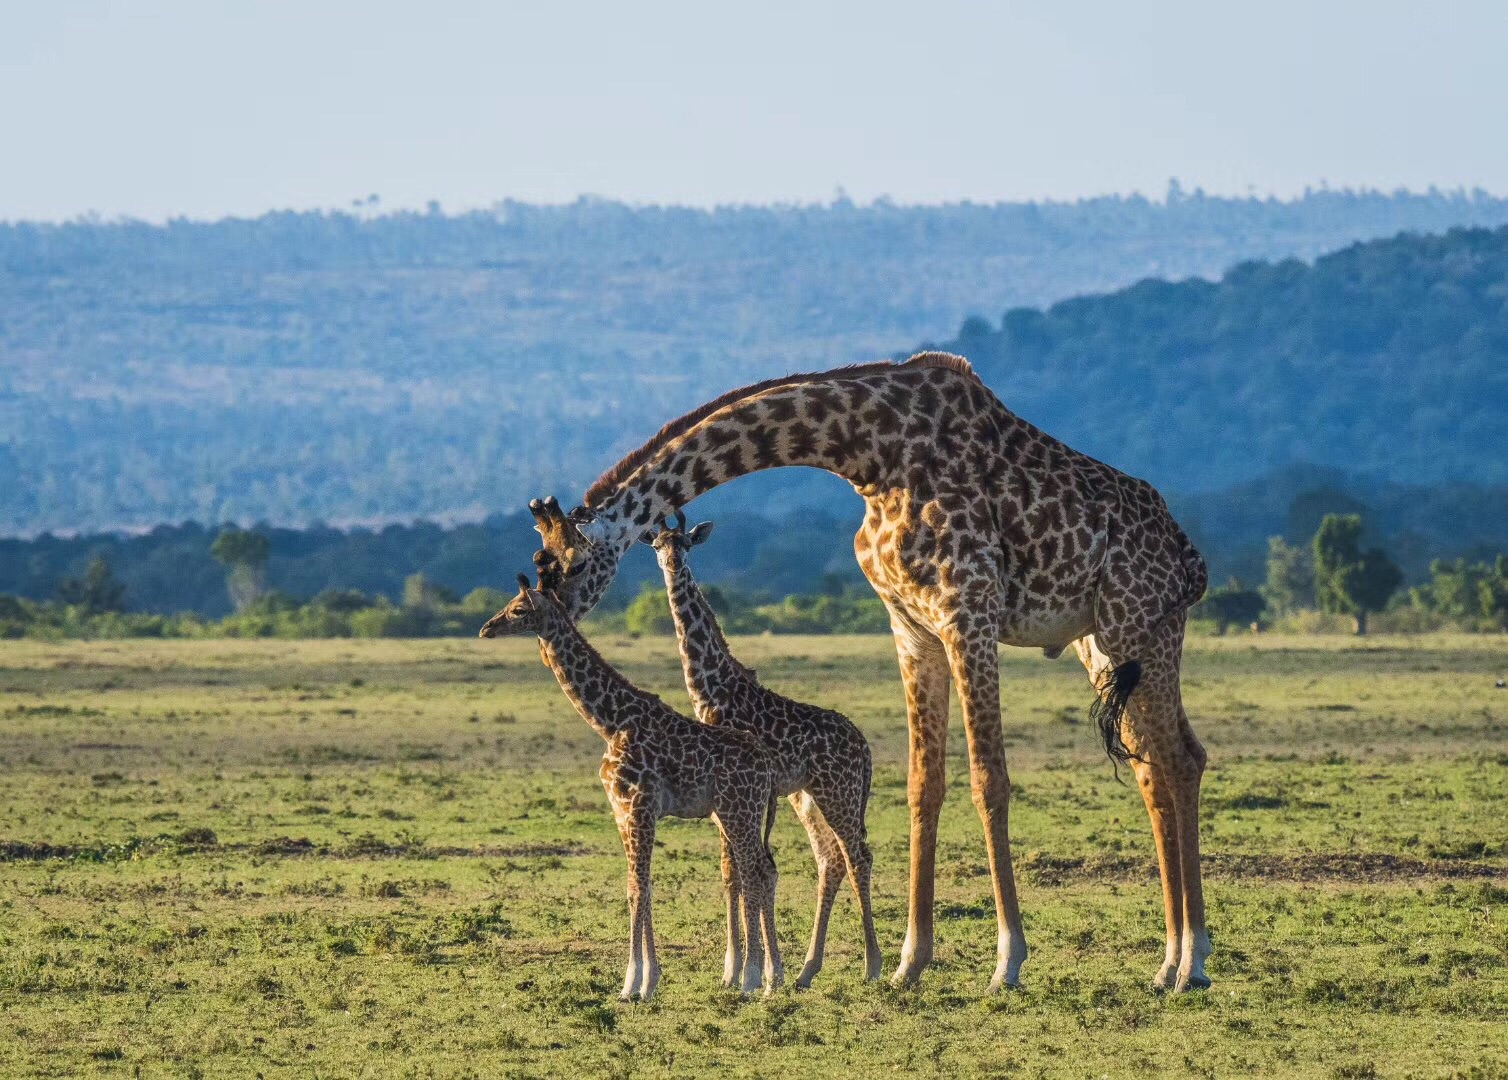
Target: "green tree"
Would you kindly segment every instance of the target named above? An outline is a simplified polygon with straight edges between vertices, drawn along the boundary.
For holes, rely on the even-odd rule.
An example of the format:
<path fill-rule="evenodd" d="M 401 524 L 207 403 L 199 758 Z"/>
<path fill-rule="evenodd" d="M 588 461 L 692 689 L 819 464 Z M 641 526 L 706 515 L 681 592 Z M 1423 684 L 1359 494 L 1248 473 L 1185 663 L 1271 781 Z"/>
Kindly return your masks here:
<path fill-rule="evenodd" d="M 1430 581 L 1410 591 L 1412 600 L 1419 606 L 1454 619 L 1474 619 L 1481 611 L 1481 584 L 1489 579 L 1493 571 L 1481 563 L 1473 564 L 1462 558 L 1452 560 L 1433 560 L 1430 565 Z"/>
<path fill-rule="evenodd" d="M 108 561 L 101 555 L 96 555 L 90 560 L 82 577 L 65 579 L 59 583 L 57 593 L 61 602 L 81 608 L 88 615 L 125 611 L 125 586 L 115 579 Z"/>
<path fill-rule="evenodd" d="M 423 573 L 413 573 L 406 578 L 403 586 L 402 606 L 406 608 L 426 611 L 445 606 L 456 604 L 459 600 L 453 591 L 428 579 Z"/>
<path fill-rule="evenodd" d="M 674 625 L 665 591 L 647 582 L 624 612 L 624 626 L 630 634 L 654 635 L 674 634 Z"/>
<path fill-rule="evenodd" d="M 1237 579 L 1231 578 L 1225 587 L 1210 590 L 1196 607 L 1195 614 L 1200 617 L 1212 619 L 1216 625 L 1216 635 L 1223 636 L 1231 625 L 1246 626 L 1257 622 L 1267 606 L 1262 595 L 1256 590 L 1248 589 Z"/>
<path fill-rule="evenodd" d="M 1352 615 L 1356 635 L 1366 634 L 1368 613 L 1382 610 L 1402 581 L 1402 570 L 1378 547 L 1362 551 L 1359 545 L 1363 524 L 1359 514 L 1328 514 L 1323 519 L 1313 540 L 1316 598 L 1321 611 Z"/>
<path fill-rule="evenodd" d="M 1267 576 L 1260 592 L 1269 610 L 1279 616 L 1313 608 L 1315 601 L 1314 567 L 1312 550 L 1302 545 L 1290 544 L 1281 536 L 1269 537 L 1266 566 Z"/>
<path fill-rule="evenodd" d="M 1484 577 L 1479 583 L 1479 607 L 1481 614 L 1500 630 L 1508 630 L 1508 556 L 1500 555 L 1496 558 L 1492 573 Z"/>
<path fill-rule="evenodd" d="M 227 529 L 219 534 L 210 547 L 211 556 L 228 568 L 227 587 L 231 601 L 237 612 L 247 611 L 265 592 L 265 568 L 270 552 L 270 541 L 260 533 L 235 529 Z"/>

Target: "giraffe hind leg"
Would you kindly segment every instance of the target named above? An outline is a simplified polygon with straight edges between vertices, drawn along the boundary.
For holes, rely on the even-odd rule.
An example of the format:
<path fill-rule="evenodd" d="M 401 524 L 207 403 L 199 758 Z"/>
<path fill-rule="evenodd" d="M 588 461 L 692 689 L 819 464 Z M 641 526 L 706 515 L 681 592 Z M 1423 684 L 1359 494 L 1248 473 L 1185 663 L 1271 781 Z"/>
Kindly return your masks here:
<path fill-rule="evenodd" d="M 1121 704 L 1123 733 L 1128 736 L 1133 766 L 1153 830 L 1158 855 L 1165 910 L 1166 942 L 1164 960 L 1152 983 L 1156 988 L 1180 991 L 1207 988 L 1210 984 L 1203 967 L 1210 950 L 1206 928 L 1199 855 L 1198 804 L 1206 754 L 1194 735 L 1181 702 L 1178 665 L 1185 619 L 1181 615 L 1168 621 L 1144 646 L 1139 684 Z M 1116 652 L 1113 633 L 1082 638 L 1075 647 L 1097 690 L 1116 685 L 1112 671 L 1126 663 Z"/>
<path fill-rule="evenodd" d="M 822 968 L 825 950 L 825 942 L 833 904 L 842 882 L 844 861 L 843 852 L 836 835 L 824 817 L 822 811 L 809 793 L 793 793 L 790 797 L 791 803 L 807 832 L 817 867 L 817 895 L 812 937 L 803 967 L 795 982 L 796 989 L 806 989 Z"/>
<path fill-rule="evenodd" d="M 871 898 L 871 884 L 873 860 L 865 828 L 865 813 L 871 766 L 866 753 L 863 763 L 861 784 L 848 785 L 841 798 L 835 799 L 832 793 L 824 793 L 828 822 L 835 835 L 860 910 L 865 946 L 865 979 L 870 982 L 880 977 L 882 962 L 874 922 Z"/>

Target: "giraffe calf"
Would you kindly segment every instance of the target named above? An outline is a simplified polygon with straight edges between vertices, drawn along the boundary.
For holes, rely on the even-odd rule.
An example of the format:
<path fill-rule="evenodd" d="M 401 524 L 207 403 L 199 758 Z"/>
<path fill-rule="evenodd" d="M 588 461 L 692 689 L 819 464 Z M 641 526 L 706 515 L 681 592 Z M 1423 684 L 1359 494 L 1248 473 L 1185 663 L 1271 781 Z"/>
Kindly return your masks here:
<path fill-rule="evenodd" d="M 830 913 L 847 870 L 859 905 L 865 944 L 865 978 L 872 981 L 880 976 L 881 962 L 870 899 L 872 860 L 865 823 L 872 773 L 871 751 L 856 725 L 837 712 L 781 696 L 761 685 L 753 672 L 733 657 L 713 611 L 691 573 L 686 555 L 709 536 L 713 524 L 704 522 L 687 531 L 683 520 L 665 524 L 649 539 L 662 569 L 678 640 L 686 684 L 698 719 L 721 730 L 732 728 L 753 734 L 772 755 L 777 793 L 788 796 L 806 831 L 817 863 L 818 887 L 813 932 L 807 958 L 796 982 L 797 989 L 807 988 L 822 967 Z M 730 939 L 726 966 L 731 971 L 737 963 L 737 943 Z"/>
<path fill-rule="evenodd" d="M 628 864 L 627 888 L 630 923 L 630 952 L 621 998 L 649 1000 L 660 978 L 651 915 L 651 864 L 657 820 L 664 816 L 714 819 L 721 833 L 723 877 L 727 897 L 728 941 L 740 937 L 749 944 L 739 971 L 725 970 L 724 984 L 752 992 L 763 982 L 766 995 L 780 986 L 783 974 L 774 921 L 776 869 L 767 845 L 777 799 L 772 762 L 757 738 L 731 728 L 712 728 L 677 713 L 653 695 L 634 686 L 586 641 L 553 594 L 555 570 L 543 564 L 537 590 L 520 574 L 520 594 L 480 629 L 479 637 L 537 634 L 542 658 L 577 711 L 608 745 L 598 772 L 613 809 Z"/>

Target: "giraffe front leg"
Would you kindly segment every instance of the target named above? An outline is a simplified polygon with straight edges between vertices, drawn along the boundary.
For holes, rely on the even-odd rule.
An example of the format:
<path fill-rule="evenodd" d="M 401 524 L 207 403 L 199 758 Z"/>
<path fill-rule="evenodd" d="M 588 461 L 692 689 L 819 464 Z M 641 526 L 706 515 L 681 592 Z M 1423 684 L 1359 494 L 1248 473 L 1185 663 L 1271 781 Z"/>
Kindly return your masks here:
<path fill-rule="evenodd" d="M 999 697 L 996 621 L 987 609 L 961 612 L 945 642 L 955 683 L 958 687 L 968 740 L 973 800 L 983 825 L 997 917 L 997 964 L 988 987 L 989 992 L 1019 985 L 1019 973 L 1027 954 L 1010 852 L 1008 817 L 1011 789 L 1005 759 Z"/>
<path fill-rule="evenodd" d="M 741 891 L 735 870 L 733 858 L 726 835 L 723 835 L 721 845 L 721 869 L 726 905 L 726 939 L 725 964 L 722 985 L 726 988 L 740 988 L 743 969 L 744 937 L 741 924 L 742 916 Z"/>
<path fill-rule="evenodd" d="M 945 793 L 945 759 L 948 717 L 949 673 L 946 655 L 939 640 L 897 625 L 894 629 L 899 663 L 907 700 L 909 740 L 908 763 L 908 800 L 910 811 L 910 860 L 907 929 L 898 966 L 891 980 L 894 985 L 915 983 L 933 957 L 934 937 L 935 856 L 938 820 Z"/>
<path fill-rule="evenodd" d="M 620 994 L 620 1000 L 647 999 L 657 983 L 659 975 L 650 922 L 650 862 L 653 849 L 654 823 L 637 814 L 625 817 L 620 827 L 628 863 L 627 897 L 630 916 L 630 950 L 623 988 Z"/>
<path fill-rule="evenodd" d="M 796 989 L 806 989 L 823 967 L 825 944 L 832 907 L 842 879 L 843 856 L 837 838 L 809 793 L 797 793 L 790 796 L 791 803 L 807 832 L 817 866 L 817 898 L 811 942 L 803 967 L 795 983 Z"/>
<path fill-rule="evenodd" d="M 658 962 L 652 918 L 652 881 L 643 889 L 643 928 L 641 936 L 640 980 L 638 990 L 639 1000 L 646 1002 L 652 998 L 660 980 L 660 966 Z"/>
<path fill-rule="evenodd" d="M 752 819 L 728 823 L 736 871 L 741 886 L 745 947 L 745 962 L 741 988 L 745 993 L 757 990 L 763 980 L 767 994 L 780 984 L 782 966 L 774 930 L 775 875 L 773 863 L 764 847 L 760 822 Z"/>
<path fill-rule="evenodd" d="M 745 947 L 744 954 L 744 965 L 738 989 L 746 994 L 759 989 L 764 963 L 764 954 L 760 928 L 760 906 L 762 902 L 759 883 L 750 876 L 746 866 L 740 865 L 738 871 L 741 883 L 740 914 Z"/>

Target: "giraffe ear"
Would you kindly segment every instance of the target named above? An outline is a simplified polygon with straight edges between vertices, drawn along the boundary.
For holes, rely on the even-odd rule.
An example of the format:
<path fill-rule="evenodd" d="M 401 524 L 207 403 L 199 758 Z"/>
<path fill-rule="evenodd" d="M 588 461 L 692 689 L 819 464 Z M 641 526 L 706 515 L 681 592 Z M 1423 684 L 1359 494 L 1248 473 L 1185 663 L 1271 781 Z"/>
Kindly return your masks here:
<path fill-rule="evenodd" d="M 713 529 L 713 522 L 705 521 L 693 527 L 688 534 L 688 540 L 689 546 L 698 546 L 709 538 Z"/>

